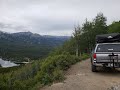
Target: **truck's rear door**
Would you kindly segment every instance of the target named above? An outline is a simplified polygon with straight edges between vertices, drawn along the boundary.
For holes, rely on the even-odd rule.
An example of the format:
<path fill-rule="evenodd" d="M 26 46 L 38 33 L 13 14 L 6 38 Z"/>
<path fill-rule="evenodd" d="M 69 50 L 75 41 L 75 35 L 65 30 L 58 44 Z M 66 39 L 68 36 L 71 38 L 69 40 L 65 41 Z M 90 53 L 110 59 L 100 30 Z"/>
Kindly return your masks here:
<path fill-rule="evenodd" d="M 120 43 L 105 43 L 103 44 L 98 44 L 95 51 L 96 53 L 96 61 L 99 62 L 112 62 L 110 61 L 114 59 L 116 63 L 118 59 L 118 62 L 120 62 Z"/>

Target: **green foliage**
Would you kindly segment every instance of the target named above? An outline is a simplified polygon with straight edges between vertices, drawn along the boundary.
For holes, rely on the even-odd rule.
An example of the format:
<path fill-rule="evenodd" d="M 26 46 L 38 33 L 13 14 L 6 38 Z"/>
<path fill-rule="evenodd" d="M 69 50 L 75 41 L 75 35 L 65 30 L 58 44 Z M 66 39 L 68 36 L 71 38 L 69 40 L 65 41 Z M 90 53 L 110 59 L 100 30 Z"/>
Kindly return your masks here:
<path fill-rule="evenodd" d="M 104 34 L 107 33 L 106 16 L 105 18 L 104 15 L 101 13 L 99 13 L 95 18 L 95 20 L 94 18 L 92 22 L 91 22 L 87 20 L 85 21 L 87 22 L 83 23 L 82 27 L 79 26 L 75 27 L 75 31 L 80 33 L 73 33 L 74 37 L 75 38 L 77 42 L 75 42 L 76 45 L 74 46 L 77 46 L 76 53 L 78 52 L 78 54 L 86 53 L 90 53 L 95 44 L 95 39 L 96 35 L 100 34 Z"/>
<path fill-rule="evenodd" d="M 120 21 L 118 22 L 114 22 L 110 25 L 108 26 L 109 30 L 108 28 L 108 33 L 120 33 Z"/>
<path fill-rule="evenodd" d="M 94 24 L 94 29 L 96 32 L 95 31 L 96 35 L 99 34 L 103 34 L 107 33 L 107 27 L 106 23 L 107 19 L 106 18 L 103 14 L 104 13 L 98 13 L 93 22 Z"/>
<path fill-rule="evenodd" d="M 3 43 L 1 44 L 0 45 L 0 54 L 2 57 L 3 58 L 18 61 L 16 60 L 21 61 L 25 61 L 26 56 L 27 57 L 31 59 L 37 59 L 42 58 L 47 56 L 48 54 L 54 47 L 47 46 L 41 45 L 26 45 L 24 44 L 20 45 L 22 44 L 15 46 L 17 45 L 11 45 L 9 42 L 9 45 L 7 45 Z"/>
<path fill-rule="evenodd" d="M 3 73 L 5 74 L 1 73 L 0 76 L 0 90 L 11 90 L 9 89 L 14 90 L 26 90 L 31 87 L 35 84 L 34 77 L 40 69 L 40 61 L 36 61 L 36 62 L 29 64 L 26 65 L 17 69 L 18 70 L 12 70 L 11 68 L 11 72 Z M 10 70 L 9 67 L 8 69 Z"/>
<path fill-rule="evenodd" d="M 64 79 L 63 71 L 57 68 L 53 71 L 53 81 L 63 81 Z"/>
<path fill-rule="evenodd" d="M 64 70 L 67 70 L 71 65 L 76 63 L 76 62 L 80 61 L 80 58 L 77 57 L 66 52 L 63 52 L 63 54 L 56 55 L 47 57 L 47 58 L 41 61 L 35 61 L 34 63 L 28 64 L 17 69 L 13 70 L 11 68 L 11 72 L 7 72 L 3 74 L 1 72 L 0 77 L 0 90 L 10 90 L 8 89 L 17 90 L 29 90 L 33 88 L 31 87 L 37 88 L 38 88 L 37 84 L 39 83 L 41 87 L 43 85 L 48 85 L 52 83 L 52 82 L 56 82 L 63 81 L 64 79 Z"/>
<path fill-rule="evenodd" d="M 62 46 L 58 47 L 51 52 L 50 55 L 51 56 L 63 54 L 66 54 L 75 55 L 75 51 L 76 47 L 75 44 L 75 40 L 72 36 L 71 39 L 65 42 Z"/>
<path fill-rule="evenodd" d="M 90 57 L 90 55 L 85 53 L 83 53 L 81 57 L 81 60 L 84 60 Z"/>
<path fill-rule="evenodd" d="M 20 67 L 16 66 L 14 67 L 4 68 L 0 67 L 0 73 L 4 73 L 2 74 L 14 71 L 22 67 L 23 66 L 18 66 Z"/>

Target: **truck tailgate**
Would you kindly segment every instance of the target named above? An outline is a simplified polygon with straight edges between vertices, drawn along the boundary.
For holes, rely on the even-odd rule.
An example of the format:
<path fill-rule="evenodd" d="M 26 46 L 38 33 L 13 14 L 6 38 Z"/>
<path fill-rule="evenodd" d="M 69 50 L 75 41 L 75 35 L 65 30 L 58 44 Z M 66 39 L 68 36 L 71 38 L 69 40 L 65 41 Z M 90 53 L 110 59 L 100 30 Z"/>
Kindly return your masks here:
<path fill-rule="evenodd" d="M 114 58 L 114 60 L 115 62 L 120 62 L 120 53 L 118 54 L 119 53 L 114 53 L 114 55 L 117 55 L 115 56 L 109 56 L 113 54 L 112 53 L 107 54 L 109 53 L 99 53 L 97 54 L 96 55 L 96 61 L 99 62 L 112 62 Z M 117 61 L 117 60 L 118 60 L 119 61 Z"/>

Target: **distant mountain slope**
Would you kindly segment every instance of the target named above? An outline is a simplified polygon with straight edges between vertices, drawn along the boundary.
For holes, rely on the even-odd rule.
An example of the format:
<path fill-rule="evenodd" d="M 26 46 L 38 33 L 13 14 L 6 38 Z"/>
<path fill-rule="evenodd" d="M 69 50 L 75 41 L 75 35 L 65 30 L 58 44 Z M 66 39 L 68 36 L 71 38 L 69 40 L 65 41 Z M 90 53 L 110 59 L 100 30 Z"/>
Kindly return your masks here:
<path fill-rule="evenodd" d="M 44 57 L 54 48 L 61 45 L 67 40 L 71 37 L 65 36 L 48 36 L 46 35 L 42 36 L 38 34 L 36 34 L 29 32 L 25 32 L 13 33 L 9 33 L 1 32 L 0 30 L 0 56 L 4 58 L 12 59 L 21 60 L 27 57 L 32 59 L 36 59 Z"/>

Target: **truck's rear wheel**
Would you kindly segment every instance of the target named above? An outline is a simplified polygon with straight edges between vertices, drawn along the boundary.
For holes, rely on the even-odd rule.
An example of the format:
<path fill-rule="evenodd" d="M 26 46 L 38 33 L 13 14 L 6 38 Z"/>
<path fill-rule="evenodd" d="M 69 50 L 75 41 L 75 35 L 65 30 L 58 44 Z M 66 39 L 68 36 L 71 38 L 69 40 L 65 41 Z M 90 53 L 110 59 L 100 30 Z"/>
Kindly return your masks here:
<path fill-rule="evenodd" d="M 92 64 L 92 72 L 97 72 L 96 66 Z"/>

